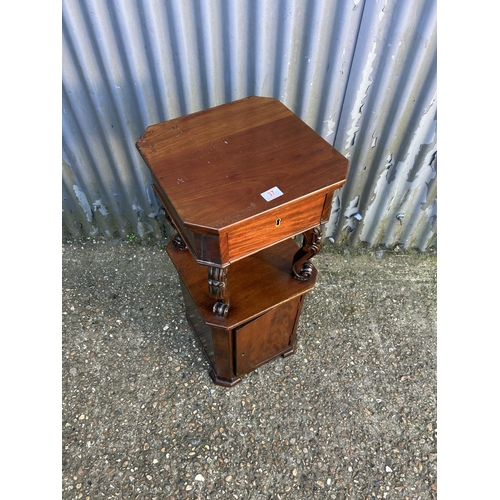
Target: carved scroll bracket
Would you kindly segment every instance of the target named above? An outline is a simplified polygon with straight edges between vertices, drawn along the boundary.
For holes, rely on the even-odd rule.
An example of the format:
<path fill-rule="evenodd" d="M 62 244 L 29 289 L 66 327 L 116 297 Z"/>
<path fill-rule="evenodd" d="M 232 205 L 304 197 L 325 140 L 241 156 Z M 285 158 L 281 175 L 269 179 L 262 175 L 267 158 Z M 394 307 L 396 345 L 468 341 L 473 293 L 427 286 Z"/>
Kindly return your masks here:
<path fill-rule="evenodd" d="M 322 232 L 319 226 L 308 231 L 303 234 L 303 246 L 298 250 L 293 259 L 292 269 L 294 278 L 303 281 L 307 281 L 312 274 L 313 266 L 309 259 L 315 256 L 322 249 Z"/>
<path fill-rule="evenodd" d="M 216 299 L 216 302 L 213 307 L 213 312 L 215 316 L 222 317 L 227 317 L 230 305 L 229 300 L 229 293 L 227 289 L 227 268 L 219 268 L 210 266 L 208 269 L 208 282 L 210 295 Z"/>

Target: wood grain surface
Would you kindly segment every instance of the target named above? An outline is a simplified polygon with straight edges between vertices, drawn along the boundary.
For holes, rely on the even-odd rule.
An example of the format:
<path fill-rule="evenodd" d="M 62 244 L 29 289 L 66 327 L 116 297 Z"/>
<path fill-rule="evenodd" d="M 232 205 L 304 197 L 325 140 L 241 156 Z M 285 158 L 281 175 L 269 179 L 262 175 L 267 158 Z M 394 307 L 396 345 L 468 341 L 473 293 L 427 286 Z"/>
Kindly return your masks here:
<path fill-rule="evenodd" d="M 201 231 L 205 228 L 220 230 L 278 207 L 286 205 L 318 192 L 326 194 L 342 186 L 347 176 L 348 160 L 312 129 L 275 98 L 250 97 L 150 126 L 137 142 L 137 147 L 151 171 L 154 178 L 185 225 L 193 231 Z M 277 186 L 284 194 L 267 202 L 260 194 Z"/>
<path fill-rule="evenodd" d="M 171 241 L 167 247 L 167 251 L 178 272 L 180 277 L 198 308 L 206 324 L 220 328 L 229 329 L 235 328 L 269 310 L 277 305 L 310 291 L 314 288 L 317 277 L 317 270 L 313 267 L 313 273 L 309 280 L 301 281 L 294 279 L 292 275 L 292 260 L 298 249 L 297 245 L 291 238 L 265 249 L 228 267 L 228 282 L 227 287 L 230 293 L 230 313 L 227 318 L 215 317 L 212 312 L 214 300 L 209 292 L 207 280 L 207 267 L 198 265 L 189 252 L 176 249 Z"/>

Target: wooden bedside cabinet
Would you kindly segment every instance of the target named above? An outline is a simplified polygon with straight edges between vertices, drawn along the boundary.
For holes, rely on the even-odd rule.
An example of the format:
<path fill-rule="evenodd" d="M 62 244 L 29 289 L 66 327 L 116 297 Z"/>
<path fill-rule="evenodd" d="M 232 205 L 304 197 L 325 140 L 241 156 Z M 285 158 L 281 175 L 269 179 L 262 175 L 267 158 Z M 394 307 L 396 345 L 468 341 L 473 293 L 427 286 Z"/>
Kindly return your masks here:
<path fill-rule="evenodd" d="M 240 381 L 241 376 L 279 355 L 294 353 L 296 342 L 295 334 L 305 294 L 314 287 L 317 273 L 309 260 L 321 250 L 321 224 L 328 222 L 334 192 L 346 182 L 348 160 L 275 98 L 250 97 L 150 126 L 137 142 L 137 147 L 152 174 L 154 188 L 164 206 L 167 217 L 177 232 L 167 250 L 179 274 L 189 321 L 200 341 L 212 367 L 211 376 L 216 384 L 230 386 Z M 303 233 L 303 244 L 299 249 L 292 237 Z"/>

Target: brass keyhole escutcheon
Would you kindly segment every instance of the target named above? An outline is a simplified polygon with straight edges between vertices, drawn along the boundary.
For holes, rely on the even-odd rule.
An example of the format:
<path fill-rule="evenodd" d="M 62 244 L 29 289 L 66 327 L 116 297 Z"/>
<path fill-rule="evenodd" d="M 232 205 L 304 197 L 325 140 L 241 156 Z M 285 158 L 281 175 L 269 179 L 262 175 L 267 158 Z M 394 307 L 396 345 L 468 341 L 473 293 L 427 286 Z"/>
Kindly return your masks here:
<path fill-rule="evenodd" d="M 279 217 L 276 221 L 276 227 L 280 226 L 281 222 L 282 219 L 280 218 Z"/>

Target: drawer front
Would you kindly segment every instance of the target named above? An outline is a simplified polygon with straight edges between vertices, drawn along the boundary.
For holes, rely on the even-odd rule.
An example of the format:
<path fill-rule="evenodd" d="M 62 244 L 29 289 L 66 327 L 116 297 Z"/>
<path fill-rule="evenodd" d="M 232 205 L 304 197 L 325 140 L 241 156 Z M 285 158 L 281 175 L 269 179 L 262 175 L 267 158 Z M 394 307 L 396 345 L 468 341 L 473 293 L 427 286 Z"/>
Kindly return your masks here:
<path fill-rule="evenodd" d="M 320 224 L 325 203 L 329 197 L 323 193 L 319 195 L 295 202 L 285 206 L 279 207 L 257 217 L 250 219 L 230 230 L 228 234 L 228 253 L 229 261 L 234 261 L 249 254 L 307 230 Z"/>

